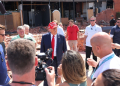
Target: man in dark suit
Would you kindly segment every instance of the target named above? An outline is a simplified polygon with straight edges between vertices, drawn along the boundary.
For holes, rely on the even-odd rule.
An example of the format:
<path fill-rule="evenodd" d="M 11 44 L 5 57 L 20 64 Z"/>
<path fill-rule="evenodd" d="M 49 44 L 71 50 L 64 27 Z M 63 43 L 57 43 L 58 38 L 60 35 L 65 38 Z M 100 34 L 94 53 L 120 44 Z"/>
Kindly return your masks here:
<path fill-rule="evenodd" d="M 57 75 L 57 68 L 61 61 L 62 57 L 62 55 L 67 49 L 65 37 L 63 35 L 57 34 L 57 24 L 53 22 L 51 22 L 51 24 L 50 22 L 48 26 L 50 33 L 45 34 L 42 36 L 41 47 L 41 52 L 45 52 L 48 50 L 46 49 L 52 48 L 53 50 L 51 59 L 52 58 L 53 59 L 53 63 L 51 65 L 51 61 L 49 59 L 46 63 L 49 65 L 50 67 L 50 65 L 55 67 L 55 72 Z M 44 84 L 44 86 L 48 86 L 46 85 Z"/>

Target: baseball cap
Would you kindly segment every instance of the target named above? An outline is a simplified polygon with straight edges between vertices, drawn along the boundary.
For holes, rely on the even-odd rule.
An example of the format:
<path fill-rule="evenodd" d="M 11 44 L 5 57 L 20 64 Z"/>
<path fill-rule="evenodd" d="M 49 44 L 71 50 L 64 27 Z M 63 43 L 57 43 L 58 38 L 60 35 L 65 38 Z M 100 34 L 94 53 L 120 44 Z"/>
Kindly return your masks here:
<path fill-rule="evenodd" d="M 114 17 L 114 15 L 111 15 L 111 17 Z"/>
<path fill-rule="evenodd" d="M 57 25 L 55 22 L 51 22 L 51 24 L 50 22 L 48 26 L 50 30 L 51 29 L 52 29 L 58 26 Z"/>

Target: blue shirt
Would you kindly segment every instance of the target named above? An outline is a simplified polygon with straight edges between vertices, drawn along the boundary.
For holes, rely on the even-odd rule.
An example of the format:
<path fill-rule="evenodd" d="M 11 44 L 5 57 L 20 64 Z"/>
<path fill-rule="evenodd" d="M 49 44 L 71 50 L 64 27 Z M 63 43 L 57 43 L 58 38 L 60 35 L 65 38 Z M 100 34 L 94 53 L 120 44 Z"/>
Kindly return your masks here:
<path fill-rule="evenodd" d="M 115 25 L 111 30 L 111 33 L 109 34 L 113 35 L 113 43 L 117 43 L 120 44 L 120 27 L 117 26 L 119 25 Z"/>
<path fill-rule="evenodd" d="M 8 77 L 6 64 L 5 59 L 4 53 L 1 43 L 0 45 L 0 85 L 4 85 L 3 86 L 7 84 L 10 80 L 10 78 Z"/>

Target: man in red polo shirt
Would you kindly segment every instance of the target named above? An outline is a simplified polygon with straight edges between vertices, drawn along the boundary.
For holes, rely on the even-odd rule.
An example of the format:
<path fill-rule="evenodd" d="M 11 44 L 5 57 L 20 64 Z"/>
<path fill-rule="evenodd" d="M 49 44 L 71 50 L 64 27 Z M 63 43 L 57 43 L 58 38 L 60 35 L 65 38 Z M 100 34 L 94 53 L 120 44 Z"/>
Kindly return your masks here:
<path fill-rule="evenodd" d="M 71 50 L 73 50 L 77 51 L 77 39 L 79 39 L 79 29 L 77 25 L 75 25 L 73 20 L 69 20 L 69 26 L 67 27 L 67 31 L 66 38 L 68 39 L 68 43 L 69 45 Z"/>

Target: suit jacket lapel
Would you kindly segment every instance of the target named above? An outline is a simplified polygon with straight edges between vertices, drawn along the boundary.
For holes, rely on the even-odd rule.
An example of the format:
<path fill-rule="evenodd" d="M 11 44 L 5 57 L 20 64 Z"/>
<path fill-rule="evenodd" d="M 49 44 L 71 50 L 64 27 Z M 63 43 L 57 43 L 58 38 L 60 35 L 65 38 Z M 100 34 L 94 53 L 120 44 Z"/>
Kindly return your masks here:
<path fill-rule="evenodd" d="M 49 42 L 49 46 L 51 49 L 51 33 L 49 33 L 48 44 Z"/>
<path fill-rule="evenodd" d="M 60 37 L 58 33 L 57 36 L 57 41 L 56 52 L 57 50 L 59 45 Z"/>

